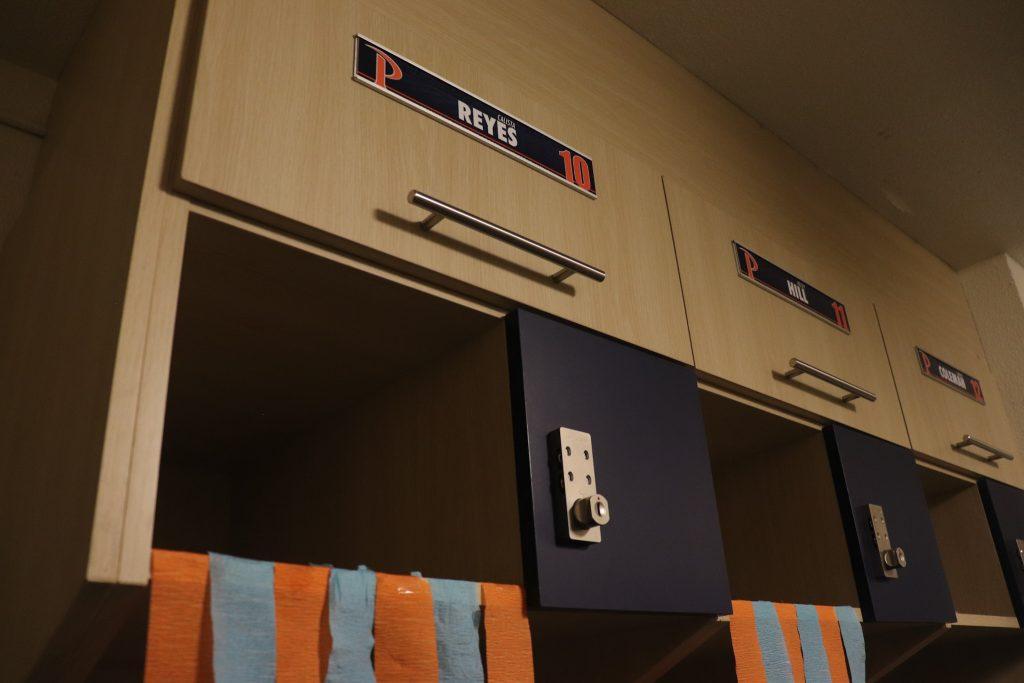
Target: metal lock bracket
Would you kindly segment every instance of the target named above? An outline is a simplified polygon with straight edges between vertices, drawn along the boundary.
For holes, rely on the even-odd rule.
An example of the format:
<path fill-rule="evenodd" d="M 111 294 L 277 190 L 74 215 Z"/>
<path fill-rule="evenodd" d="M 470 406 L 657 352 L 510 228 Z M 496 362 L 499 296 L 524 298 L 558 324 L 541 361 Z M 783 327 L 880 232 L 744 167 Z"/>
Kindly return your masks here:
<path fill-rule="evenodd" d="M 878 550 L 882 570 L 885 577 L 894 579 L 899 577 L 898 570 L 907 566 L 907 559 L 904 550 L 900 547 L 893 547 L 889 536 L 882 506 L 869 503 L 868 508 L 872 530 L 874 535 L 875 544 Z"/>
<path fill-rule="evenodd" d="M 1016 543 L 1018 551 L 1018 556 L 1023 570 L 1024 568 L 1024 540 L 1020 539 L 1016 539 Z"/>
<path fill-rule="evenodd" d="M 555 460 L 555 472 L 560 478 L 560 489 L 565 507 L 564 528 L 565 536 L 568 540 L 589 543 L 601 543 L 601 527 L 610 522 L 610 509 L 607 499 L 597 492 L 595 465 L 595 457 L 590 434 L 562 427 L 551 433 L 550 438 L 552 453 Z"/>

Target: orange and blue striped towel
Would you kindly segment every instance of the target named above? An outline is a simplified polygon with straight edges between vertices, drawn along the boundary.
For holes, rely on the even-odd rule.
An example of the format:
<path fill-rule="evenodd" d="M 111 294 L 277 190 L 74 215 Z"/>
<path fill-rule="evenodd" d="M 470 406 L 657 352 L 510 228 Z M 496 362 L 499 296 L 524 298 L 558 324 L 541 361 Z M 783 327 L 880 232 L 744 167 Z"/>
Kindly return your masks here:
<path fill-rule="evenodd" d="M 363 567 L 356 571 L 246 560 L 224 556 L 154 550 L 145 676 L 147 682 L 175 681 L 213 683 L 215 667 L 219 683 L 236 680 L 317 681 L 351 680 L 378 681 L 439 680 L 477 680 L 498 683 L 533 681 L 532 645 L 522 589 L 517 586 L 423 579 L 417 576 L 377 574 Z"/>
<path fill-rule="evenodd" d="M 865 658 L 863 634 L 852 608 L 762 602 L 734 601 L 730 630 L 739 683 L 865 683 Z"/>

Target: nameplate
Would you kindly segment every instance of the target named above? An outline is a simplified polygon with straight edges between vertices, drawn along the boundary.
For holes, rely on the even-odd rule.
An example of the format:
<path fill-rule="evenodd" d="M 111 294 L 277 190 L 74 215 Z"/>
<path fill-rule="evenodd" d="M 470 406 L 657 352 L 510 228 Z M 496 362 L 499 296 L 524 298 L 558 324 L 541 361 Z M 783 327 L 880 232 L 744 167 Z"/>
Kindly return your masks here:
<path fill-rule="evenodd" d="M 919 347 L 915 347 L 916 354 L 923 374 L 964 395 L 984 405 L 985 401 L 980 382 L 975 378 L 943 361 Z"/>
<path fill-rule="evenodd" d="M 355 36 L 354 79 L 511 157 L 555 179 L 592 198 L 596 197 L 596 182 L 593 163 L 589 157 L 415 63 L 361 36 Z"/>
<path fill-rule="evenodd" d="M 814 315 L 846 333 L 850 333 L 850 325 L 844 305 L 799 278 L 737 243 L 733 242 L 734 250 L 738 271 L 740 276 Z"/>

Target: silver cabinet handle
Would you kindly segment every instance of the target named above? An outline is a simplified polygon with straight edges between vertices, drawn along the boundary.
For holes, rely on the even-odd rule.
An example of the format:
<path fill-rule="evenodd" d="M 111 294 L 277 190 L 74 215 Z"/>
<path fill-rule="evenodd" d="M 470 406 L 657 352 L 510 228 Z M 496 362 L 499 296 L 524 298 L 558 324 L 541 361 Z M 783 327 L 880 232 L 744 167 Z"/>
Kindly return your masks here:
<path fill-rule="evenodd" d="M 791 370 L 782 375 L 789 380 L 804 373 L 808 374 L 848 392 L 841 400 L 847 403 L 860 397 L 873 403 L 877 398 L 875 394 L 827 372 L 793 357 L 790 361 Z"/>
<path fill-rule="evenodd" d="M 548 247 L 526 237 L 416 190 L 412 190 L 408 197 L 409 203 L 429 211 L 430 215 L 419 224 L 425 230 L 430 230 L 445 218 L 523 250 L 560 266 L 561 270 L 552 276 L 553 281 L 560 282 L 577 273 L 598 282 L 604 282 L 606 275 L 604 271 Z"/>
<path fill-rule="evenodd" d="M 953 449 L 962 450 L 968 446 L 974 446 L 991 454 L 986 460 L 990 462 L 1000 459 L 1014 460 L 1014 455 L 999 449 L 976 438 L 969 434 L 965 434 L 960 442 L 951 445 Z"/>

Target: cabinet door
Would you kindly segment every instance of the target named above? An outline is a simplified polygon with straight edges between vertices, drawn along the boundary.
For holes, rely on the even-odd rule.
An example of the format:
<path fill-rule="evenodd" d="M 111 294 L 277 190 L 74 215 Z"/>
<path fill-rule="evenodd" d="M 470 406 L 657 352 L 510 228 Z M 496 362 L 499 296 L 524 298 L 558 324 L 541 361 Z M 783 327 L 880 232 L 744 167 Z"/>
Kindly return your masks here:
<path fill-rule="evenodd" d="M 660 175 L 630 153 L 608 144 L 587 116 L 607 117 L 614 112 L 583 112 L 557 98 L 554 83 L 535 83 L 511 75 L 498 59 L 485 58 L 465 46 L 449 23 L 417 19 L 358 0 L 210 0 L 206 12 L 178 182 L 180 190 L 246 215 L 446 284 L 543 310 L 684 361 L 692 360 Z M 588 155 L 593 161 L 594 198 L 424 114 L 352 79 L 355 35 L 359 33 Z M 414 189 L 608 272 L 601 284 L 577 274 L 560 283 L 551 277 L 560 267 L 447 219 L 426 232 L 419 224 L 429 213 L 406 200 Z"/>
<path fill-rule="evenodd" d="M 540 607 L 713 614 L 730 613 L 730 599 L 713 485 L 694 371 L 690 367 L 532 312 L 520 311 L 509 317 L 509 337 L 525 572 L 531 603 Z M 564 427 L 590 434 L 597 491 L 607 499 L 611 521 L 601 529 L 600 544 L 568 540 L 564 532 L 565 495 L 562 490 L 558 446 L 551 443 L 551 434 Z M 566 462 L 588 455 L 577 452 L 566 455 Z"/>
<path fill-rule="evenodd" d="M 946 298 L 933 293 L 935 299 L 922 306 L 908 306 L 893 302 L 878 304 L 878 312 L 913 449 L 961 468 L 1018 486 L 1022 484 L 1020 454 L 994 378 L 989 371 L 974 324 L 962 292 L 958 290 Z M 953 447 L 963 441 L 965 435 L 971 435 L 983 443 L 1016 456 L 1018 460 L 991 458 L 993 454 L 975 446 Z"/>
<path fill-rule="evenodd" d="M 666 188 L 697 369 L 735 385 L 784 402 L 836 422 L 847 424 L 900 444 L 909 443 L 873 306 L 854 275 L 844 267 L 841 254 L 831 251 L 823 229 L 793 224 L 783 215 L 739 216 L 704 199 L 680 181 L 666 178 Z M 875 394 L 878 400 L 842 400 L 849 392 L 809 374 L 787 379 L 794 358 Z M 788 293 L 793 286 L 796 299 L 746 277 L 748 264 L 738 256 L 741 249 L 749 250 L 757 278 L 770 274 Z M 842 309 L 834 309 L 808 289 L 809 285 Z M 830 310 L 837 316 L 828 321 L 813 310 Z M 809 301 L 802 306 L 801 295 Z"/>
<path fill-rule="evenodd" d="M 1024 542 L 1024 491 L 1011 486 L 983 478 L 979 482 L 979 489 L 992 532 L 996 548 L 1018 620 L 1024 622 L 1024 555 L 1019 544 Z"/>
<path fill-rule="evenodd" d="M 862 611 L 866 621 L 949 623 L 955 621 L 956 617 L 933 526 L 912 453 L 905 448 L 841 426 L 830 426 L 824 432 L 857 581 Z M 907 566 L 896 568 L 894 576 L 886 576 L 875 536 L 869 505 L 880 506 L 892 549 L 903 549 Z"/>

